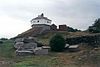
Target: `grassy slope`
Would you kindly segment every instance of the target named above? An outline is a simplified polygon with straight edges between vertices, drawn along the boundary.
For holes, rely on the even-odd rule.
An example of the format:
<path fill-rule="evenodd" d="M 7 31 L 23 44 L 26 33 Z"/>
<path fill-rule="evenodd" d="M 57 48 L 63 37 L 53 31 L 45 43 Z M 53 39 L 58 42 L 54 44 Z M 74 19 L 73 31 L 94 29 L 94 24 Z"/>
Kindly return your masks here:
<path fill-rule="evenodd" d="M 14 53 L 15 50 L 13 48 L 13 41 L 7 40 L 9 41 L 6 41 L 2 44 L 0 44 L 0 61 L 4 61 L 5 62 L 2 66 L 0 63 L 0 66 L 5 67 L 66 67 L 66 65 L 64 58 L 63 59 L 64 53 L 50 53 L 49 55 L 45 55 L 35 56 L 34 55 L 30 56 L 15 56 L 15 51 Z M 69 66 L 67 67 L 71 66 L 73 65 L 68 64 L 67 66 Z M 66 61 L 67 59 L 67 54 L 65 54 L 66 56 Z M 75 64 L 74 66 L 75 67 Z"/>
<path fill-rule="evenodd" d="M 10 62 L 6 64 L 2 64 L 7 66 L 0 66 L 1 67 L 99 67 L 100 57 L 100 50 L 99 50 L 94 53 L 93 52 L 92 58 L 90 55 L 92 54 L 88 55 L 88 51 L 90 53 L 91 50 L 90 47 L 86 47 L 82 48 L 84 47 L 80 48 L 83 50 L 79 52 L 72 52 L 74 53 L 66 52 L 59 52 L 61 53 L 50 52 L 49 55 L 42 55 L 38 56 L 40 55 L 36 56 L 32 55 L 33 56 L 21 56 L 23 57 L 19 56 L 16 56 L 14 51 L 15 51 L 13 48 L 13 41 L 10 40 L 6 41 L 5 40 L 4 44 L 0 44 L 0 61 L 2 61 L 2 60 L 6 62 Z M 49 44 L 48 43 L 48 42 L 46 43 L 47 39 L 49 41 L 50 38 L 52 38 L 50 37 L 56 33 L 49 33 L 49 34 L 37 37 L 39 38 L 42 43 Z M 63 33 L 64 37 L 66 34 L 67 36 L 72 35 L 76 35 L 74 34 L 76 33 L 71 33 L 71 34 L 63 32 L 59 32 L 62 33 Z M 80 59 L 81 56 L 85 56 L 83 55 L 87 56 L 86 58 L 82 58 Z M 78 36 L 80 36 L 80 34 L 76 34 Z M 42 40 L 43 38 L 43 41 L 41 41 Z M 44 41 L 45 39 L 46 41 Z M 83 33 L 82 34 L 83 36 Z"/>
<path fill-rule="evenodd" d="M 48 45 L 49 43 L 49 41 L 52 37 L 53 36 L 58 33 L 61 34 L 65 39 L 66 37 L 69 33 L 67 32 L 62 31 L 60 32 L 49 32 L 49 33 L 45 35 L 41 35 L 37 37 L 38 42 L 45 44 L 43 45 Z"/>
<path fill-rule="evenodd" d="M 61 34 L 66 40 L 66 37 L 74 37 L 86 35 L 89 35 L 89 33 L 83 32 L 69 32 L 62 31 L 58 32 L 50 32 L 47 34 L 46 35 L 42 35 L 38 36 L 37 41 L 38 39 L 38 42 L 45 44 L 43 45 L 48 45 L 49 44 L 49 40 L 53 37 L 52 36 L 58 33 Z"/>
<path fill-rule="evenodd" d="M 1 64 L 0 62 L 0 67 L 11 67 L 10 61 L 11 63 L 12 61 L 11 60 L 14 54 L 15 49 L 14 51 L 13 46 L 13 41 L 9 40 L 2 41 L 5 43 L 1 44 L 0 45 L 0 60 Z"/>
<path fill-rule="evenodd" d="M 14 52 L 13 45 L 13 41 L 9 40 L 6 41 L 5 40 L 3 44 L 0 44 L 0 56 L 2 57 L 11 58 L 13 55 L 13 50 Z M 9 52 L 8 53 L 8 51 L 9 51 Z"/>

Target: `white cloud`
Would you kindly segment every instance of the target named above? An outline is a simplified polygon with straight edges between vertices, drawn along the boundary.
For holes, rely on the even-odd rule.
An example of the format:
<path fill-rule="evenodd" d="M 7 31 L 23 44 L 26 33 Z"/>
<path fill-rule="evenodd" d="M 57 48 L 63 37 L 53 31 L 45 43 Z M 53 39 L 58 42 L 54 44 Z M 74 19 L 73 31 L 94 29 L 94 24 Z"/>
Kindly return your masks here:
<path fill-rule="evenodd" d="M 84 30 L 82 29 L 87 29 L 89 25 L 92 25 L 93 21 L 98 18 L 100 17 L 100 9 L 99 11 L 100 7 L 99 8 L 100 4 L 100 1 L 98 0 L 0 0 L 0 31 L 3 33 L 0 33 L 0 37 L 6 36 L 9 37 L 15 36 L 17 34 L 24 31 L 30 27 L 30 22 L 29 22 L 32 18 L 37 16 L 38 14 L 43 13 L 55 23 L 58 25 L 59 24 L 66 24 L 75 28 L 81 29 Z M 11 32 L 10 35 L 9 34 L 8 36 L 9 32 Z M 5 28 L 6 27 L 8 28 Z"/>
<path fill-rule="evenodd" d="M 2 37 L 11 38 L 9 37 L 14 37 L 14 36 L 19 34 L 25 31 L 30 28 L 30 26 L 29 22 L 25 22 L 18 19 L 14 18 L 4 15 L 5 16 L 0 16 L 0 39 Z"/>

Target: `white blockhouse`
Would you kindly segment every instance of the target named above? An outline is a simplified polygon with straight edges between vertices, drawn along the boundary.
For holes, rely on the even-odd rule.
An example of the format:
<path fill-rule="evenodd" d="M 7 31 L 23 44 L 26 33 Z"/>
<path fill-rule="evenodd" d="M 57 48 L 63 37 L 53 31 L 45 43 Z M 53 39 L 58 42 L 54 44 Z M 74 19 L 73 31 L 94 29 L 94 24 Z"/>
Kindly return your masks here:
<path fill-rule="evenodd" d="M 47 25 L 51 25 L 51 20 L 46 17 L 45 18 L 43 12 L 40 16 L 39 14 L 38 17 L 32 19 L 31 22 L 32 26 L 37 25 L 42 25 L 40 24 L 44 25 L 43 24 Z"/>

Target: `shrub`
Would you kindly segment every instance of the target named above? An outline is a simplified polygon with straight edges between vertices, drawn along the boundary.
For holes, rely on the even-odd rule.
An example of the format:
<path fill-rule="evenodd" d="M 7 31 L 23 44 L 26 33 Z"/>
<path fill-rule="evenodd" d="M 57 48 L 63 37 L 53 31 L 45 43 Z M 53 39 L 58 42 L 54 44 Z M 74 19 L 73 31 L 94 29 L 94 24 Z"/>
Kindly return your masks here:
<path fill-rule="evenodd" d="M 1 38 L 0 40 L 9 40 L 6 38 Z"/>
<path fill-rule="evenodd" d="M 59 52 L 64 50 L 65 44 L 65 40 L 61 35 L 57 34 L 51 38 L 50 43 L 49 43 L 52 51 L 54 51 Z"/>
<path fill-rule="evenodd" d="M 0 44 L 2 44 L 4 42 L 0 40 Z"/>
<path fill-rule="evenodd" d="M 92 26 L 89 26 L 88 30 L 90 31 L 88 32 L 96 33 L 100 33 L 100 17 L 98 20 L 97 18 Z"/>

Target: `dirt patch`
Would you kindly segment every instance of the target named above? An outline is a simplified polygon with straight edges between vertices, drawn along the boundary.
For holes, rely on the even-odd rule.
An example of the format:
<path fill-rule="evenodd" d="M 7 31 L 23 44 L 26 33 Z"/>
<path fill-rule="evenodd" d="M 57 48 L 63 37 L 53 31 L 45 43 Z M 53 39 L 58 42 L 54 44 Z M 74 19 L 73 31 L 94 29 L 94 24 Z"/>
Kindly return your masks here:
<path fill-rule="evenodd" d="M 74 63 L 73 58 L 75 57 L 64 53 L 59 53 L 58 58 L 64 65 L 69 64 L 73 64 Z"/>
<path fill-rule="evenodd" d="M 11 66 L 13 62 L 1 57 L 0 58 L 0 67 L 11 67 Z"/>

